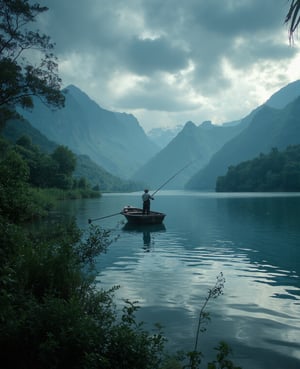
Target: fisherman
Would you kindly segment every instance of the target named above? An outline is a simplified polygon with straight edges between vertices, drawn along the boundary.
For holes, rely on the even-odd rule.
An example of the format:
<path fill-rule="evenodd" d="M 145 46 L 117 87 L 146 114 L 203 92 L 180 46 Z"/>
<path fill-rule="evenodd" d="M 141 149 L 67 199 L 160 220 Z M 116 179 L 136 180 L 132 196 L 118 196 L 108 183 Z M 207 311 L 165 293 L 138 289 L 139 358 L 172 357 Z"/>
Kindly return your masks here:
<path fill-rule="evenodd" d="M 153 198 L 149 193 L 149 190 L 147 189 L 145 189 L 143 195 L 142 194 L 143 206 L 143 214 L 147 214 L 148 215 L 150 211 L 150 199 L 153 200 L 154 200 L 154 196 Z"/>

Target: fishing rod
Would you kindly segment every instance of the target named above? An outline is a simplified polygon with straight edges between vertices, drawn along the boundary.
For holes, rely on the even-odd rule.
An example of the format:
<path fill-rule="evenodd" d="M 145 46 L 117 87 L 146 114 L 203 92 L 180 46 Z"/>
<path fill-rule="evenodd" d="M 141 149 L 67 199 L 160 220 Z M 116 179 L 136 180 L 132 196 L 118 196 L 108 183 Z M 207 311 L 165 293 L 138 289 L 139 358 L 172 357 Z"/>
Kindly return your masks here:
<path fill-rule="evenodd" d="M 155 194 L 163 187 L 175 177 L 190 165 L 193 161 L 191 161 L 187 164 L 177 172 L 173 175 L 165 182 L 155 191 L 153 192 L 151 196 L 153 197 L 154 195 Z"/>
<path fill-rule="evenodd" d="M 92 219 L 88 219 L 88 223 L 90 224 L 94 221 L 103 219 L 107 218 L 121 214 L 119 211 L 118 213 L 116 213 L 109 215 L 97 218 Z"/>
<path fill-rule="evenodd" d="M 173 175 L 157 189 L 151 196 L 153 196 L 163 187 L 175 177 L 190 165 L 193 161 L 191 161 Z M 92 219 L 88 219 L 88 223 L 90 224 L 94 221 L 103 219 L 115 216 L 123 213 L 119 212 L 113 214 L 101 217 Z"/>

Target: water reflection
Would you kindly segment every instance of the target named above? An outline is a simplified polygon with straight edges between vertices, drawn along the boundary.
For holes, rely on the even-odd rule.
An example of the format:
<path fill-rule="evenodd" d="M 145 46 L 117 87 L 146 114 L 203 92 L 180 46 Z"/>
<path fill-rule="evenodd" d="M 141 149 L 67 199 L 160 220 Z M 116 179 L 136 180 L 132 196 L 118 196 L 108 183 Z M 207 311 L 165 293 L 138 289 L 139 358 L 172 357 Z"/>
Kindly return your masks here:
<path fill-rule="evenodd" d="M 145 225 L 143 226 L 139 225 L 135 225 L 127 223 L 126 223 L 122 230 L 126 232 L 138 233 L 142 233 L 143 248 L 145 252 L 149 252 L 152 244 L 153 246 L 155 241 L 151 240 L 151 234 L 157 232 L 165 232 L 166 228 L 164 224 L 150 225 Z"/>
<path fill-rule="evenodd" d="M 163 324 L 170 343 L 176 349 L 192 347 L 199 310 L 207 293 L 221 270 L 225 274 L 226 282 L 224 295 L 209 307 L 212 318 L 212 322 L 200 345 L 205 353 L 223 338 L 233 349 L 237 363 L 245 369 L 284 368 L 295 369 L 300 367 L 300 250 L 300 195 L 280 194 L 237 194 L 191 193 L 166 194 L 162 192 L 156 199 L 155 206 L 167 214 L 164 229 L 134 228 L 123 224 L 116 230 L 116 223 L 123 218 L 119 216 L 106 219 L 98 225 L 112 229 L 119 237 L 116 243 L 112 244 L 107 253 L 99 258 L 97 266 L 99 272 L 98 279 L 103 286 L 121 285 L 117 296 L 139 302 L 142 308 L 138 314 L 145 322 L 159 322 Z M 87 218 L 95 218 L 114 213 L 128 203 L 134 205 L 135 198 L 140 201 L 139 194 L 108 194 L 97 200 L 76 203 L 77 222 L 87 228 Z"/>

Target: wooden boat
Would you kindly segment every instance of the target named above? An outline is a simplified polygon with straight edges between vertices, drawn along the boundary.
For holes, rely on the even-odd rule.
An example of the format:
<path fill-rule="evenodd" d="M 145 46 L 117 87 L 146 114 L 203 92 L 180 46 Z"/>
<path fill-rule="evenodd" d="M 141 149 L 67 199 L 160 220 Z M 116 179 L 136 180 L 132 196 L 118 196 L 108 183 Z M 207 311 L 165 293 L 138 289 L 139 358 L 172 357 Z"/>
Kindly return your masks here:
<path fill-rule="evenodd" d="M 140 208 L 133 207 L 129 206 L 125 206 L 121 212 L 122 216 L 123 214 L 127 220 L 129 224 L 140 225 L 146 225 L 161 224 L 165 218 L 166 214 L 159 212 L 154 211 L 150 211 L 149 214 L 143 214 L 143 210 Z"/>

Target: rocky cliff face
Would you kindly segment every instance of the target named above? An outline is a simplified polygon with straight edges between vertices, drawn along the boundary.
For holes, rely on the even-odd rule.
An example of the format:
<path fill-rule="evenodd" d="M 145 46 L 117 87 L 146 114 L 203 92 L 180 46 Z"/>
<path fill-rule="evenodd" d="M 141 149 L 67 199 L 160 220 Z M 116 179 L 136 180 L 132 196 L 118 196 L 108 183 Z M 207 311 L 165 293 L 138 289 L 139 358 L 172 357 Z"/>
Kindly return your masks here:
<path fill-rule="evenodd" d="M 66 97 L 65 108 L 53 111 L 41 103 L 39 100 L 35 99 L 34 104 L 34 108 L 31 112 L 20 110 L 19 111 L 30 123 L 48 138 L 60 144 L 68 146 L 71 150 L 78 154 L 88 155 L 94 162 L 113 174 L 125 178 L 129 178 L 131 174 L 153 156 L 159 149 L 147 136 L 138 122 L 136 118 L 132 115 L 124 113 L 113 112 L 103 109 L 78 88 L 72 85 L 64 91 Z"/>

